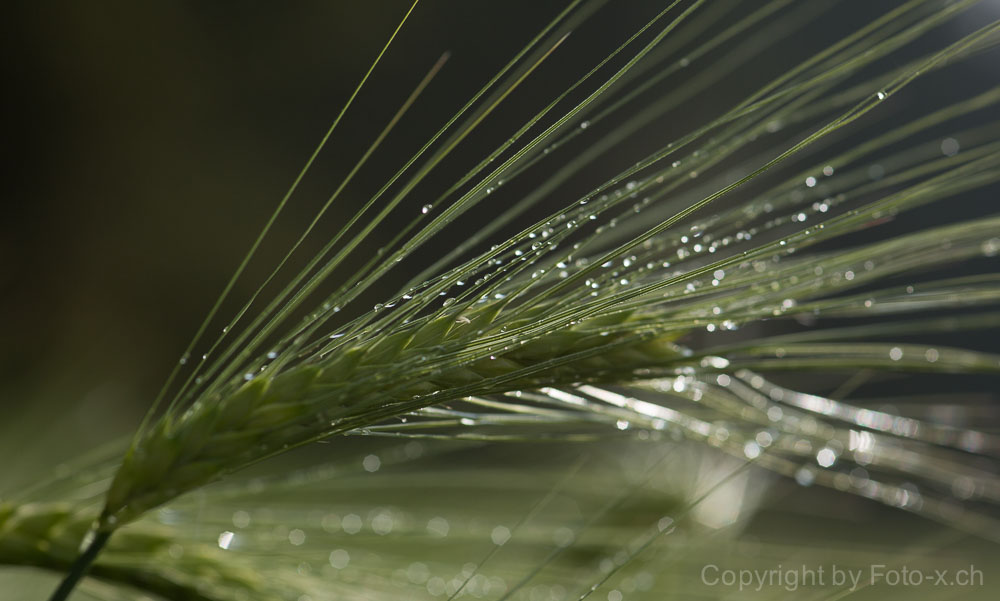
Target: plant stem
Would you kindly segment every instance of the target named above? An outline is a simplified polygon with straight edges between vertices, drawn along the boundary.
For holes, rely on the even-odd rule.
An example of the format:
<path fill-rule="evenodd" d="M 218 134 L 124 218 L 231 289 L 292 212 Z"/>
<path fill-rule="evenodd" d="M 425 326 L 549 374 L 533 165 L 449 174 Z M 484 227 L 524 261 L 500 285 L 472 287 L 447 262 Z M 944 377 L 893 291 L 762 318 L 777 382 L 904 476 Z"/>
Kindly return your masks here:
<path fill-rule="evenodd" d="M 80 580 L 86 573 L 111 536 L 112 532 L 98 531 L 86 549 L 77 557 L 66 576 L 48 601 L 65 601 Z"/>

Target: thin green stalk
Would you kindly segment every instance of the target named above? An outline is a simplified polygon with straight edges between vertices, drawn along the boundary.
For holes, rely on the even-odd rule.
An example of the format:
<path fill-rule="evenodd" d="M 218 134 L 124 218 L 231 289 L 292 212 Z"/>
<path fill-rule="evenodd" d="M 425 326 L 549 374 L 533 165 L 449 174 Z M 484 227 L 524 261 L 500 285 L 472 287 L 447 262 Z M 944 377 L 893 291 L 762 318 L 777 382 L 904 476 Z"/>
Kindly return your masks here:
<path fill-rule="evenodd" d="M 97 531 L 90 542 L 73 563 L 64 579 L 50 597 L 48 601 L 65 601 L 80 581 L 90 569 L 92 564 L 110 539 L 113 533 L 109 531 L 105 532 Z"/>

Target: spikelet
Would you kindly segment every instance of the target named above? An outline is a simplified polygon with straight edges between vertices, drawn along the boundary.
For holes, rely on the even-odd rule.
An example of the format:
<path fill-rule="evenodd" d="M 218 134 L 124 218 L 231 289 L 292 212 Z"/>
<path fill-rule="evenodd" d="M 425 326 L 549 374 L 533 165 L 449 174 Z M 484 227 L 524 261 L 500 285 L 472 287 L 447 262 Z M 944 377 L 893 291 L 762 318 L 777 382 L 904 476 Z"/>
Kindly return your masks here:
<path fill-rule="evenodd" d="M 488 395 L 515 389 L 530 389 L 583 381 L 600 382 L 626 380 L 636 369 L 665 365 L 681 356 L 667 335 L 645 339 L 640 333 L 610 336 L 574 328 L 554 332 L 510 351 L 442 369 L 421 369 L 436 350 L 452 344 L 462 348 L 479 338 L 478 330 L 496 328 L 495 308 L 486 308 L 463 319 L 446 313 L 365 346 L 349 347 L 318 363 L 296 367 L 272 378 L 262 375 L 250 380 L 226 397 L 202 400 L 175 420 L 161 419 L 128 453 L 111 486 L 101 520 L 103 529 L 112 529 L 173 498 L 264 457 L 315 438 L 357 428 L 434 403 L 439 403 L 474 395 Z M 624 313 L 602 323 L 602 327 L 628 326 L 628 315 Z"/>

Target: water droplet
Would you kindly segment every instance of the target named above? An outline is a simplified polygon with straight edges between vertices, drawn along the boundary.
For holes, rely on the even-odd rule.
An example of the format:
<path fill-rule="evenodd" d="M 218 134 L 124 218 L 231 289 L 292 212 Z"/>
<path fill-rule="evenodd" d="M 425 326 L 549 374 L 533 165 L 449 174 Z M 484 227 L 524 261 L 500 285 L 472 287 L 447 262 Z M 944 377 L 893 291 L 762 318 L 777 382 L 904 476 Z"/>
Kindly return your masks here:
<path fill-rule="evenodd" d="M 815 475 L 812 470 L 806 467 L 801 467 L 795 474 L 795 479 L 798 484 L 804 487 L 807 487 L 813 484 L 815 480 Z"/>
<path fill-rule="evenodd" d="M 446 537 L 450 529 L 450 524 L 444 517 L 434 517 L 429 520 L 426 527 L 427 531 L 432 535 L 440 537 Z"/>
<path fill-rule="evenodd" d="M 251 522 L 251 517 L 249 513 L 242 510 L 238 510 L 233 513 L 232 520 L 235 527 L 240 528 L 245 528 L 249 526 Z"/>
<path fill-rule="evenodd" d="M 491 533 L 491 539 L 494 544 L 498 546 L 504 545 L 511 537 L 511 531 L 506 527 L 498 524 Z"/>
<path fill-rule="evenodd" d="M 349 552 L 343 549 L 334 549 L 329 556 L 329 562 L 332 567 L 339 570 L 347 567 L 350 561 L 350 557 Z"/>
<path fill-rule="evenodd" d="M 363 468 L 369 473 L 373 473 L 379 470 L 381 466 L 381 460 L 377 455 L 373 454 L 369 454 L 363 459 L 362 464 Z"/>
<path fill-rule="evenodd" d="M 225 531 L 220 533 L 217 540 L 218 546 L 222 549 L 229 549 L 234 537 L 234 533 L 230 531 Z"/>
<path fill-rule="evenodd" d="M 755 435 L 755 441 L 763 448 L 769 447 L 773 442 L 774 438 L 771 433 L 766 430 L 762 430 Z"/>
<path fill-rule="evenodd" d="M 363 523 L 361 517 L 353 513 L 345 516 L 341 521 L 341 527 L 343 531 L 349 534 L 356 534 L 362 529 Z"/>
<path fill-rule="evenodd" d="M 825 468 L 833 466 L 837 459 L 837 453 L 832 449 L 828 447 L 825 447 L 818 452 L 817 451 L 816 460 L 818 465 Z"/>
<path fill-rule="evenodd" d="M 724 357 L 718 356 L 709 356 L 701 359 L 701 365 L 705 367 L 711 367 L 717 369 L 724 369 L 730 365 L 730 361 Z M 709 325 L 713 325 L 713 329 L 708 331 L 714 331 L 714 323 Z"/>
<path fill-rule="evenodd" d="M 941 143 L 940 148 L 942 153 L 947 156 L 955 156 L 959 152 L 960 148 L 958 141 L 954 138 L 949 137 L 944 139 Z"/>

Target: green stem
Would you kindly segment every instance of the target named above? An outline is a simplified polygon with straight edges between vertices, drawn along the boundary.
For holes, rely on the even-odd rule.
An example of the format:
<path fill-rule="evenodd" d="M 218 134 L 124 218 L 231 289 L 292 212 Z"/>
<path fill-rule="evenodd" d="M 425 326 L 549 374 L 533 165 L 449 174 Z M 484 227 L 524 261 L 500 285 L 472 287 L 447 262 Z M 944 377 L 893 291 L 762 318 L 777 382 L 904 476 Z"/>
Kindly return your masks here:
<path fill-rule="evenodd" d="M 80 580 L 87 572 L 96 558 L 111 536 L 111 532 L 98 531 L 90 543 L 74 562 L 66 576 L 48 601 L 65 601 Z"/>

